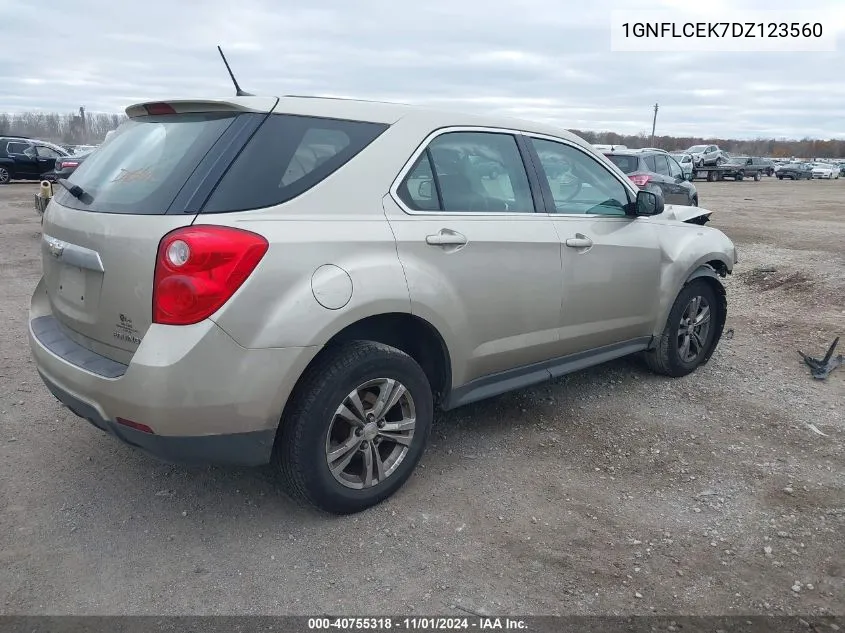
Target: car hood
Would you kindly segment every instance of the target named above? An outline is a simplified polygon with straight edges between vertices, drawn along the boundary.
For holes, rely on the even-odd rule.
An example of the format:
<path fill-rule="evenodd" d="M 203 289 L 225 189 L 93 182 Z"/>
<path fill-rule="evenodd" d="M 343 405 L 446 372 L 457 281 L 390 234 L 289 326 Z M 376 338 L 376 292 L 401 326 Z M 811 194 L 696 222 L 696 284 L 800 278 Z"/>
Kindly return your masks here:
<path fill-rule="evenodd" d="M 666 205 L 663 212 L 659 217 L 665 220 L 672 220 L 680 222 L 689 222 L 697 218 L 704 217 L 709 217 L 713 212 L 696 206 L 676 205 Z"/>

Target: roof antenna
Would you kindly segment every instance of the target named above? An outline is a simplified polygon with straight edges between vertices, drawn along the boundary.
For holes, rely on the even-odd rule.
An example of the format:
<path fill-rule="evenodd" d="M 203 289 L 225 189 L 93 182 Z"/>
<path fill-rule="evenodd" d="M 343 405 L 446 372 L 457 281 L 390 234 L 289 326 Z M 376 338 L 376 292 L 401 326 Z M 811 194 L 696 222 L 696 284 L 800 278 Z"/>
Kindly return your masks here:
<path fill-rule="evenodd" d="M 247 96 L 254 96 L 253 94 L 243 91 L 240 87 L 235 77 L 223 52 L 220 46 L 218 44 L 217 48 L 231 78 L 233 83 L 236 90 L 236 96 L 240 97 Z"/>

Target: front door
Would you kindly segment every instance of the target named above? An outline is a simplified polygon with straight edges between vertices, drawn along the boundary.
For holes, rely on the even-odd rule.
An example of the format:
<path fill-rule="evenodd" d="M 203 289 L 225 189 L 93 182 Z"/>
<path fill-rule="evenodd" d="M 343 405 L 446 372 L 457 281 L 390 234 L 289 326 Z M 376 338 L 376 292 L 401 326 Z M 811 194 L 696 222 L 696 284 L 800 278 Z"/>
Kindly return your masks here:
<path fill-rule="evenodd" d="M 447 339 L 453 363 L 453 384 L 457 386 L 474 379 L 555 357 L 557 344 L 561 296 L 561 261 L 559 240 L 549 216 L 536 212 L 535 193 L 539 203 L 539 193 L 531 188 L 522 155 L 513 134 L 472 130 L 451 130 L 439 134 L 420 150 L 395 191 L 384 198 L 385 212 L 397 242 L 397 249 L 409 287 L 412 313 L 431 322 Z"/>
<path fill-rule="evenodd" d="M 658 303 L 661 256 L 655 225 L 649 218 L 627 216 L 625 209 L 635 196 L 634 191 L 606 166 L 581 148 L 564 141 L 531 137 L 530 142 L 537 154 L 541 182 L 546 188 L 547 204 L 561 241 L 562 255 L 560 345 L 564 354 L 588 351 L 606 346 L 646 340 L 653 331 Z M 563 174 L 560 168 L 561 164 L 567 165 Z"/>

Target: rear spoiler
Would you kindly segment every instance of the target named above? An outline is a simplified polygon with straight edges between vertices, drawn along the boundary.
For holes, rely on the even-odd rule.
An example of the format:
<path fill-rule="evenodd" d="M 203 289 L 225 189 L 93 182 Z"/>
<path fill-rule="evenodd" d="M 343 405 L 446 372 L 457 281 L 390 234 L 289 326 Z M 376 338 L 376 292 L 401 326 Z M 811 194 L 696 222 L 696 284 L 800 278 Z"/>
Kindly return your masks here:
<path fill-rule="evenodd" d="M 206 100 L 171 100 L 151 102 L 145 102 L 131 105 L 124 110 L 129 118 L 160 114 L 203 113 L 212 112 L 248 112 L 269 113 L 274 109 L 279 100 L 277 97 L 237 97 L 223 100 L 214 99 Z"/>

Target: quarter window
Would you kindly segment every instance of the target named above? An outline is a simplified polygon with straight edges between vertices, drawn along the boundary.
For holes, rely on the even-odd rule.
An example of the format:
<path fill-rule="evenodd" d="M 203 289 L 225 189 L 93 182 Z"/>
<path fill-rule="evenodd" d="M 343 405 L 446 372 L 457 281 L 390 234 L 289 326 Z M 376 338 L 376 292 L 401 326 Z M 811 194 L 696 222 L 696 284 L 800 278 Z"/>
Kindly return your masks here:
<path fill-rule="evenodd" d="M 595 214 L 617 216 L 626 216 L 625 208 L 630 202 L 627 188 L 614 175 L 610 170 L 588 154 L 567 144 L 541 139 L 530 139 L 539 157 L 542 171 L 552 195 L 557 213 L 576 214 Z"/>
<path fill-rule="evenodd" d="M 449 132 L 436 136 L 397 189 L 400 198 L 410 209 L 452 212 L 502 213 L 534 213 L 534 204 L 525 167 L 515 139 L 512 135 L 486 132 Z"/>

